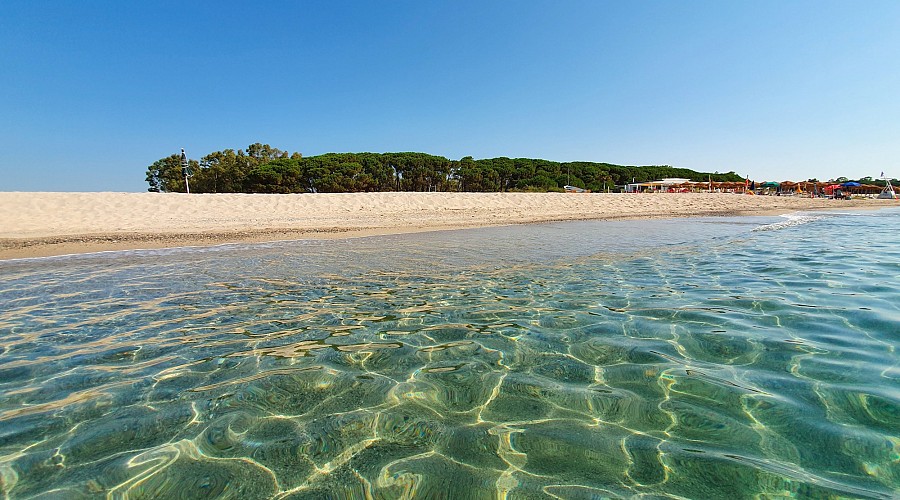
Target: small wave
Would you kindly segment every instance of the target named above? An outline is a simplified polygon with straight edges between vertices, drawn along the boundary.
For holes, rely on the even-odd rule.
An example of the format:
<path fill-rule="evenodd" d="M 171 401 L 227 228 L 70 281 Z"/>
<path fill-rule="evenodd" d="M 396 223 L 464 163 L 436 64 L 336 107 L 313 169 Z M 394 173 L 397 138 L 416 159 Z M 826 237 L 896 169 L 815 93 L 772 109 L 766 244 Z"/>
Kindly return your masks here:
<path fill-rule="evenodd" d="M 755 228 L 751 231 L 771 231 L 784 229 L 805 224 L 823 219 L 835 215 L 822 213 L 818 214 L 800 213 L 794 213 L 781 215 L 785 220 L 769 224 L 766 224 Z"/>

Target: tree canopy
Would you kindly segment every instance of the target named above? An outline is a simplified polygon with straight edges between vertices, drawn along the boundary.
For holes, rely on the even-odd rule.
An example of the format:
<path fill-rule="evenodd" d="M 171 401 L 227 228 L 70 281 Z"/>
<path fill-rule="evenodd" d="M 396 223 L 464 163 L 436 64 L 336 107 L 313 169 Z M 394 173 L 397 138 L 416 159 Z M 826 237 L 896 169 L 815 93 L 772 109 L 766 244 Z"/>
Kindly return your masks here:
<path fill-rule="evenodd" d="M 678 177 L 698 181 L 740 181 L 744 178 L 732 171 L 724 174 L 702 172 L 668 166 L 628 166 L 590 162 L 558 162 L 540 159 L 502 157 L 476 160 L 469 155 L 458 160 L 416 152 L 382 153 L 331 153 L 308 157 L 273 148 L 267 144 L 255 143 L 242 150 L 228 149 L 207 154 L 199 160 L 189 160 L 193 176 L 189 180 L 192 193 L 304 193 L 327 192 L 418 191 L 457 191 L 480 192 L 517 191 L 560 191 L 567 185 L 601 192 L 633 181 L 643 182 L 664 178 Z M 185 192 L 185 183 L 181 173 L 180 156 L 174 154 L 156 161 L 148 167 L 146 177 L 151 192 Z"/>

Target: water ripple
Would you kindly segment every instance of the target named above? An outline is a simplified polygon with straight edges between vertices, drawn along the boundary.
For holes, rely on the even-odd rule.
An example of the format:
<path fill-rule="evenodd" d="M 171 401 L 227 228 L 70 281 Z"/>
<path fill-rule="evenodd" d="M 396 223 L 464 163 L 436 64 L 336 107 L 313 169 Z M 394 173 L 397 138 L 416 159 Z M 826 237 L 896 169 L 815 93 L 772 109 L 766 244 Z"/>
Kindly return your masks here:
<path fill-rule="evenodd" d="M 663 498 L 830 497 L 890 498 L 900 487 L 900 359 L 896 351 L 900 329 L 900 251 L 881 229 L 898 221 L 896 211 L 868 216 L 815 216 L 753 232 L 745 219 L 713 224 L 708 221 L 650 222 L 640 234 L 670 235 L 673 245 L 634 235 L 636 223 L 583 223 L 332 242 L 298 242 L 202 251 L 155 252 L 0 264 L 3 279 L 0 318 L 0 492 L 10 497 L 434 498 L 581 498 L 646 496 Z M 819 236 L 852 227 L 858 238 L 837 248 Z M 592 235 L 591 241 L 548 239 L 563 229 Z"/>

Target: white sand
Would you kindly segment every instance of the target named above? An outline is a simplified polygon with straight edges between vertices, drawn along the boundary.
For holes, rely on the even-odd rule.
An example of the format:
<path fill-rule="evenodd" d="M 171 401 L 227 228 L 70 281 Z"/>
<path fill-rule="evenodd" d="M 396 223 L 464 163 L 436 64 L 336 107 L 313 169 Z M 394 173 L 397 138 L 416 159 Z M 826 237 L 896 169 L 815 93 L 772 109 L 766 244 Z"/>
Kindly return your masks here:
<path fill-rule="evenodd" d="M 771 214 L 801 210 L 862 208 L 898 205 L 892 200 L 829 200 L 794 197 L 772 197 L 726 194 L 572 194 L 550 193 L 378 193 L 282 195 L 139 193 L 0 193 L 0 259 L 104 250 L 315 237 L 351 236 L 564 220 L 669 217 L 704 215 Z"/>

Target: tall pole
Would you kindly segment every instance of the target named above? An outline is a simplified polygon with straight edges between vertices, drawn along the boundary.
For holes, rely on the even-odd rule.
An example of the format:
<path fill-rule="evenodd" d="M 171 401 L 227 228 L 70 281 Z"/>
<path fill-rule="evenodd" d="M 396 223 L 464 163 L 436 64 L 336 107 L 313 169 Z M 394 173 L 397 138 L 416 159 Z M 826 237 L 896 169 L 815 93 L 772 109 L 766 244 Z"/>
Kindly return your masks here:
<path fill-rule="evenodd" d="M 185 148 L 181 148 L 181 163 L 182 173 L 184 177 L 186 189 L 186 193 L 188 194 L 190 193 L 189 186 L 189 166 L 184 149 Z"/>

